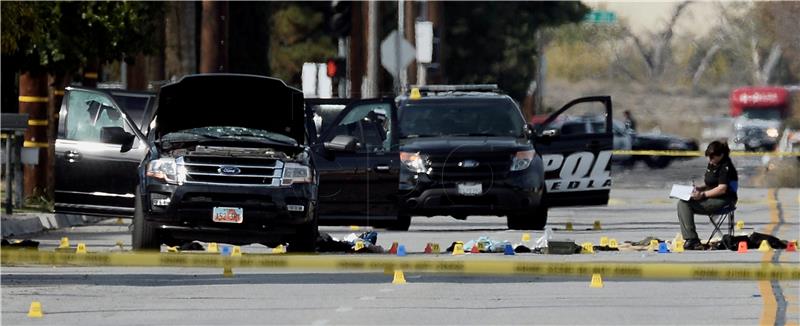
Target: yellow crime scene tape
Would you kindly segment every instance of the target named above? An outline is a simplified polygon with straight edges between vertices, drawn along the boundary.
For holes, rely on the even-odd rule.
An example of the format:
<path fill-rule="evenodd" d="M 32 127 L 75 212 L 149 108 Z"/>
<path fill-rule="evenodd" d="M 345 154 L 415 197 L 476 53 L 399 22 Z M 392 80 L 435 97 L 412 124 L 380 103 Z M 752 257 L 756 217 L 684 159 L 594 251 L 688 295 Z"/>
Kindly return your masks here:
<path fill-rule="evenodd" d="M 616 155 L 652 156 L 666 156 L 689 157 L 704 157 L 704 151 L 683 151 L 661 150 L 613 150 L 612 153 Z M 730 156 L 800 156 L 800 152 L 758 152 L 736 151 L 730 152 Z"/>
<path fill-rule="evenodd" d="M 159 253 L 89 253 L 83 254 L 18 250 L 2 250 L 1 259 L 3 265 L 97 266 L 138 267 L 278 268 L 329 270 L 373 271 L 400 270 L 407 272 L 425 272 L 482 275 L 537 276 L 586 276 L 597 274 L 611 278 L 710 280 L 800 280 L 800 266 L 781 266 L 770 264 L 723 266 L 705 264 L 673 263 L 642 263 L 610 262 L 596 263 L 574 262 L 539 262 L 502 259 L 467 259 L 449 256 L 441 256 L 436 259 L 417 257 L 385 257 L 367 256 L 349 257 L 310 255 L 246 254 L 236 257 L 213 254 Z"/>

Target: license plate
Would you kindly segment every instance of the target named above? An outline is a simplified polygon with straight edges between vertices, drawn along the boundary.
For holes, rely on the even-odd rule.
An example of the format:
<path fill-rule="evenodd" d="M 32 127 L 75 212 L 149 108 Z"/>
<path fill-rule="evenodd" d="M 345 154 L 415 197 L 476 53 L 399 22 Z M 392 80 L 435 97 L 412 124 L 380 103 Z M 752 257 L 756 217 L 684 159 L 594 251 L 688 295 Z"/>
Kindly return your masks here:
<path fill-rule="evenodd" d="M 225 223 L 243 223 L 243 208 L 225 207 L 214 207 L 213 210 L 212 219 L 214 222 Z"/>
<path fill-rule="evenodd" d="M 470 196 L 477 196 L 483 193 L 482 189 L 482 185 L 479 183 L 458 183 L 457 186 L 457 190 L 459 195 Z"/>

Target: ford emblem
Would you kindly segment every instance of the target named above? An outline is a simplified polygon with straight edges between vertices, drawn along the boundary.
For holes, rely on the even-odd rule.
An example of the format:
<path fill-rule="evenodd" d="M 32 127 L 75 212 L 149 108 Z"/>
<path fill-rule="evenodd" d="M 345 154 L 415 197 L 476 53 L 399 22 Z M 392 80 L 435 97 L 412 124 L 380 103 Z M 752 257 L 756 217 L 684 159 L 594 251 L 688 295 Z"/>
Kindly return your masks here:
<path fill-rule="evenodd" d="M 238 167 L 232 166 L 222 166 L 218 169 L 218 173 L 225 175 L 235 175 L 240 173 L 241 171 Z"/>
<path fill-rule="evenodd" d="M 473 160 L 465 160 L 463 161 L 458 163 L 459 168 L 460 167 L 467 168 L 474 168 L 479 166 L 481 164 L 477 161 Z"/>

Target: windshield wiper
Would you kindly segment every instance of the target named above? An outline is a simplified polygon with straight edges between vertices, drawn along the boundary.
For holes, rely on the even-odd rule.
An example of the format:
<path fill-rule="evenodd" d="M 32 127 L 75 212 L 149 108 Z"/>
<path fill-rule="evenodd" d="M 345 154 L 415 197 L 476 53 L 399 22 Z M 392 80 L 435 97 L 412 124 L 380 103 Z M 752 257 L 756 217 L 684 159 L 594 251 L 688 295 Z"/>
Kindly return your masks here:
<path fill-rule="evenodd" d="M 415 138 L 434 137 L 438 137 L 443 135 L 441 134 L 410 134 L 408 135 L 404 135 L 401 137 L 399 138 Z"/>
<path fill-rule="evenodd" d="M 499 136 L 499 135 L 491 133 L 483 133 L 477 132 L 479 133 L 459 133 L 451 134 L 451 136 L 476 136 L 474 137 L 481 136 L 490 137 L 495 136 Z"/>
<path fill-rule="evenodd" d="M 287 139 L 278 138 L 274 138 L 267 135 L 260 134 L 244 133 L 241 133 L 233 135 L 226 135 L 225 138 L 246 138 L 249 140 L 265 141 L 267 142 L 294 145 L 296 144 L 296 141 Z"/>

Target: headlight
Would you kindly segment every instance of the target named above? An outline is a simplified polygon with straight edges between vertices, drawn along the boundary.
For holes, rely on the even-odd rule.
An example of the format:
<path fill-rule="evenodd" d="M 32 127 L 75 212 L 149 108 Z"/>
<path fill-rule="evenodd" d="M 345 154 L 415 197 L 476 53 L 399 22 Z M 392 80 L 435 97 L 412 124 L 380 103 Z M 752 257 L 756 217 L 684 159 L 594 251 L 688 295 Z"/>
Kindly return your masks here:
<path fill-rule="evenodd" d="M 427 173 L 427 168 L 425 162 L 427 159 L 425 156 L 418 153 L 400 152 L 400 159 L 403 165 L 404 166 L 411 171 L 417 173 Z"/>
<path fill-rule="evenodd" d="M 168 158 L 160 158 L 149 162 L 147 167 L 146 174 L 148 176 L 168 183 L 177 184 L 182 184 L 185 182 L 186 170 L 183 164 L 178 164 L 175 158 L 166 157 Z"/>
<path fill-rule="evenodd" d="M 284 166 L 282 181 L 282 185 L 290 185 L 294 183 L 309 183 L 312 181 L 311 176 L 311 171 L 309 167 L 296 163 L 286 163 Z"/>
<path fill-rule="evenodd" d="M 777 138 L 779 134 L 777 128 L 768 128 L 766 131 L 766 135 L 769 137 L 773 138 Z"/>
<path fill-rule="evenodd" d="M 516 153 L 514 158 L 513 158 L 511 167 L 511 171 L 518 171 L 526 169 L 529 167 L 535 155 L 535 150 L 529 150 L 525 151 L 520 151 Z"/>

